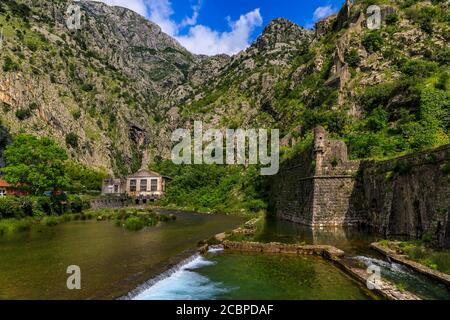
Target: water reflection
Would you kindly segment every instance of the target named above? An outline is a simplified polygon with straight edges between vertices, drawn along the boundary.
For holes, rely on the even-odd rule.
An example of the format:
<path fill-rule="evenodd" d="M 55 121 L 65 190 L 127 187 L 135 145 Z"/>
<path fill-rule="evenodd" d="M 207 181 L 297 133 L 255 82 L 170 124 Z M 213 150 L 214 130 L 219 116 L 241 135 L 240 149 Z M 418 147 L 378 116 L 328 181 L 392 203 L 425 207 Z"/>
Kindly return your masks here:
<path fill-rule="evenodd" d="M 371 265 L 375 265 L 380 267 L 382 271 L 382 277 L 412 292 L 425 299 L 450 299 L 450 293 L 448 288 L 441 284 L 401 265 L 389 261 L 384 257 L 370 248 L 370 244 L 384 238 L 373 232 L 371 228 L 365 227 L 339 227 L 313 228 L 286 221 L 269 218 L 263 221 L 255 238 L 257 241 L 268 242 L 296 243 L 315 244 L 332 245 L 346 252 L 347 258 L 360 262 L 367 267 Z"/>
<path fill-rule="evenodd" d="M 260 227 L 258 233 L 255 238 L 255 240 L 263 242 L 301 243 L 310 244 L 319 244 L 332 245 L 352 255 L 368 253 L 370 251 L 369 247 L 370 243 L 380 240 L 382 238 L 371 231 L 369 227 L 335 227 L 313 228 L 297 224 L 291 222 L 272 218 L 267 218 Z"/>

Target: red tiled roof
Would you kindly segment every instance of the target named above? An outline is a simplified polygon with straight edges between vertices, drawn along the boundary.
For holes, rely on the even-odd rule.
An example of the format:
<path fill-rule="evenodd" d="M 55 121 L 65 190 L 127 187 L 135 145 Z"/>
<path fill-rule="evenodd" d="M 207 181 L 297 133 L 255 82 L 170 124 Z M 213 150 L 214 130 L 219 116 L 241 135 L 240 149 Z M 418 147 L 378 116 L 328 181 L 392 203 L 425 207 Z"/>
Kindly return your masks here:
<path fill-rule="evenodd" d="M 11 185 L 8 183 L 4 180 L 0 179 L 0 187 L 8 187 Z"/>

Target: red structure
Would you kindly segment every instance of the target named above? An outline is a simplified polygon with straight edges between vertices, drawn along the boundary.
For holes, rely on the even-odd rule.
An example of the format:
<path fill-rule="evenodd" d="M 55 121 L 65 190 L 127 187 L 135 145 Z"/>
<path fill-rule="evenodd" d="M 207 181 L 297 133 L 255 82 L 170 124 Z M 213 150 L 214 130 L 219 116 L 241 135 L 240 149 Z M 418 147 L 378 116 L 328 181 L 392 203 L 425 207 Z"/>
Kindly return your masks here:
<path fill-rule="evenodd" d="M 18 190 L 11 186 L 9 183 L 2 179 L 0 179 L 0 197 L 9 196 L 22 196 L 27 195 L 27 193 L 23 191 Z"/>

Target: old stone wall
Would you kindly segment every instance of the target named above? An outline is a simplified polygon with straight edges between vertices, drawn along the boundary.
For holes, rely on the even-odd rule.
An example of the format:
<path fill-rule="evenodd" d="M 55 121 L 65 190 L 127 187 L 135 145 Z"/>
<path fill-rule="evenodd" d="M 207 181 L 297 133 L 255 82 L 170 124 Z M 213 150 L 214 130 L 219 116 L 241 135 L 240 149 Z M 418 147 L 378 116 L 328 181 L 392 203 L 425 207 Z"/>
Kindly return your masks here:
<path fill-rule="evenodd" d="M 419 239 L 424 238 L 437 241 L 441 246 L 450 247 L 450 144 L 433 150 L 417 153 L 387 161 L 378 162 L 372 161 L 362 163 L 357 185 L 354 196 L 353 202 L 361 205 L 360 210 L 368 213 L 367 223 L 373 226 L 381 233 L 387 236 L 406 236 Z"/>
<path fill-rule="evenodd" d="M 274 178 L 272 195 L 273 208 L 277 216 L 286 220 L 312 226 L 338 226 L 354 224 L 358 224 L 364 221 L 365 217 L 352 202 L 356 181 L 355 177 L 360 165 L 359 161 L 352 161 L 348 160 L 346 144 L 341 141 L 327 139 L 326 132 L 321 126 L 315 129 L 314 143 L 310 150 L 302 153 L 295 159 L 283 164 L 278 176 Z"/>
<path fill-rule="evenodd" d="M 130 205 L 130 203 L 129 199 L 117 197 L 117 198 L 110 197 L 112 198 L 107 198 L 97 199 L 91 200 L 90 203 L 91 208 L 95 210 L 100 209 L 114 209 L 126 207 Z"/>
<path fill-rule="evenodd" d="M 438 242 L 441 247 L 450 247 L 450 144 L 433 150 L 416 153 L 386 161 L 348 161 L 347 156 L 347 148 L 342 141 L 327 140 L 324 128 L 317 128 L 315 132 L 315 140 L 311 150 L 304 152 L 294 159 L 282 165 L 280 172 L 272 181 L 271 208 L 279 218 L 311 226 L 340 226 L 360 224 L 373 226 L 375 230 L 386 236 L 405 236 L 417 239 L 427 239 Z"/>
<path fill-rule="evenodd" d="M 366 221 L 367 217 L 364 211 L 359 210 L 357 203 L 353 202 L 354 196 L 354 192 L 357 182 L 353 176 L 326 176 L 322 177 L 313 177 L 314 187 L 314 199 L 312 209 L 313 214 L 312 221 L 312 226 L 341 226 L 362 224 Z"/>

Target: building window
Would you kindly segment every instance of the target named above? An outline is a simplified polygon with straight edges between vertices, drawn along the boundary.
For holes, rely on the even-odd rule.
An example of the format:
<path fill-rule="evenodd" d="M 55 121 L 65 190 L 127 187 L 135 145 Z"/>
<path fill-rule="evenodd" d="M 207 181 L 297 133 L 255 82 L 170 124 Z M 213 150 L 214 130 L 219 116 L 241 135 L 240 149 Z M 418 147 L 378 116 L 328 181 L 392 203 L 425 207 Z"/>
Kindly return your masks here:
<path fill-rule="evenodd" d="M 151 179 L 151 189 L 152 193 L 154 191 L 158 191 L 158 179 Z"/>
<path fill-rule="evenodd" d="M 0 197 L 2 197 L 6 196 L 6 189 L 4 188 L 0 188 Z"/>
<path fill-rule="evenodd" d="M 140 191 L 143 192 L 147 191 L 147 181 L 148 180 L 144 179 L 140 181 Z"/>
<path fill-rule="evenodd" d="M 131 180 L 130 181 L 130 192 L 136 192 L 137 190 L 137 180 L 133 179 Z"/>
<path fill-rule="evenodd" d="M 118 185 L 114 185 L 114 193 L 119 193 L 119 186 Z"/>

